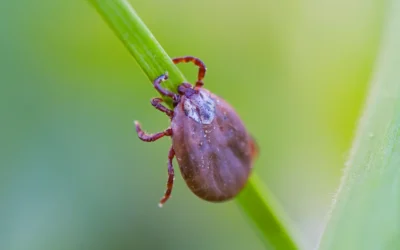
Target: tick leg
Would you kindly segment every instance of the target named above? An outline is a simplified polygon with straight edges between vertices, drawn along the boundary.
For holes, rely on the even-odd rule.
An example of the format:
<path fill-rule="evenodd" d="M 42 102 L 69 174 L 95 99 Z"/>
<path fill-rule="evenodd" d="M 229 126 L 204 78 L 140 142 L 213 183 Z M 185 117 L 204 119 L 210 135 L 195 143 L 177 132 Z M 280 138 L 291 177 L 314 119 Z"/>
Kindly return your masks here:
<path fill-rule="evenodd" d="M 161 111 L 162 112 L 163 112 L 168 116 L 172 118 L 173 114 L 173 111 L 167 108 L 160 103 L 164 101 L 163 100 L 162 98 L 153 98 L 151 101 L 151 103 L 156 109 Z"/>
<path fill-rule="evenodd" d="M 160 76 L 153 81 L 153 85 L 154 87 L 161 95 L 171 97 L 175 102 L 178 101 L 179 97 L 178 95 L 168 90 L 161 87 L 161 83 L 167 80 L 168 79 L 168 75 L 167 73 Z"/>
<path fill-rule="evenodd" d="M 164 203 L 168 200 L 171 195 L 172 190 L 173 186 L 174 178 L 174 171 L 172 163 L 172 161 L 175 155 L 175 152 L 172 146 L 171 147 L 168 156 L 168 175 L 167 188 L 163 197 L 162 198 L 159 203 L 159 207 L 162 207 Z"/>
<path fill-rule="evenodd" d="M 139 139 L 146 142 L 152 142 L 157 140 L 165 136 L 171 136 L 172 134 L 172 130 L 173 129 L 169 128 L 161 132 L 153 134 L 148 134 L 146 133 L 142 130 L 139 122 L 135 121 L 135 125 L 136 129 Z"/>
<path fill-rule="evenodd" d="M 204 85 L 203 80 L 205 76 L 206 72 L 206 67 L 202 60 L 201 60 L 198 58 L 191 56 L 183 56 L 185 57 L 180 57 L 174 58 L 172 59 L 175 64 L 182 63 L 182 62 L 186 63 L 191 62 L 195 64 L 195 65 L 199 67 L 198 76 L 197 83 L 196 81 L 195 89 L 199 89 L 200 88 Z"/>
<path fill-rule="evenodd" d="M 258 157 L 259 153 L 259 147 L 255 139 L 251 136 L 251 140 L 250 144 L 251 148 L 251 153 L 253 158 Z"/>

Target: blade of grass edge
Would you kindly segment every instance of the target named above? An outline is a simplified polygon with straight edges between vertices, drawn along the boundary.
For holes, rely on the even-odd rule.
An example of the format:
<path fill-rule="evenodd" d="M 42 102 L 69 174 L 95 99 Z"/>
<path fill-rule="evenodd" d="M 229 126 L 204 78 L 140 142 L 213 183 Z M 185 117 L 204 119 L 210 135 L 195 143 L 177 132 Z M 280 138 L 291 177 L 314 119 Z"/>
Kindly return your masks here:
<path fill-rule="evenodd" d="M 386 18 L 383 30 L 383 38 L 369 94 L 363 115 L 360 120 L 357 132 L 349 158 L 347 162 L 339 189 L 334 199 L 326 228 L 321 238 L 318 249 L 323 250 L 361 249 L 365 250 L 382 249 L 400 249 L 400 128 L 400 34 L 399 30 L 400 24 L 400 0 L 389 0 L 386 4 Z"/>
<path fill-rule="evenodd" d="M 151 81 L 165 72 L 169 72 L 169 79 L 164 86 L 171 91 L 175 92 L 179 84 L 185 81 L 184 76 L 173 63 L 170 58 L 131 6 L 126 0 L 88 0 L 97 10 L 130 52 L 149 79 Z M 244 191 L 240 194 L 237 200 L 239 205 L 247 216 L 252 222 L 267 247 L 289 250 L 294 249 L 301 249 L 297 243 L 294 232 L 290 225 L 286 216 L 271 193 L 264 188 L 254 173 Z M 171 101 L 169 105 L 171 108 Z"/>

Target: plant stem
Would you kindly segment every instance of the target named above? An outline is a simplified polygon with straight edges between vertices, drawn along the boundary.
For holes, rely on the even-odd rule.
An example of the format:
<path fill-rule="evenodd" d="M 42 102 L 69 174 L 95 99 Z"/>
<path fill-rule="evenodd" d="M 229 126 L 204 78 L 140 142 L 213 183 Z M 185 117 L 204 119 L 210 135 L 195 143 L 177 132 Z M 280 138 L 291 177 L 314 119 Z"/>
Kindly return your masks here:
<path fill-rule="evenodd" d="M 123 0 L 89 0 L 96 8 L 116 34 L 126 46 L 150 80 L 151 81 L 160 75 L 168 71 L 170 79 L 162 85 L 171 91 L 176 92 L 177 88 L 185 79 L 181 72 L 173 63 L 166 53 L 127 1 Z M 276 201 L 270 192 L 263 188 L 261 183 L 253 173 L 253 176 L 237 200 L 244 212 L 256 227 L 266 246 L 276 249 L 283 249 L 288 250 L 295 249 L 299 249 L 293 238 L 292 232 L 289 231 L 289 225 L 284 214 L 277 205 Z"/>
<path fill-rule="evenodd" d="M 359 124 L 358 130 L 339 190 L 334 201 L 330 218 L 320 244 L 319 249 L 331 250 L 336 249 L 400 249 L 400 115 L 400 34 L 399 30 L 400 24 L 400 0 L 390 0 L 387 9 L 387 21 L 384 29 L 382 45 L 365 110 Z"/>
<path fill-rule="evenodd" d="M 238 196 L 236 200 L 243 211 L 244 211 L 248 218 L 257 229 L 259 235 L 268 249 L 303 249 L 303 245 L 298 234 L 293 228 L 291 221 L 284 212 L 276 198 L 271 192 L 261 181 L 256 174 L 253 174 L 246 187 Z"/>
<path fill-rule="evenodd" d="M 169 76 L 169 80 L 163 83 L 163 87 L 171 91 L 176 92 L 177 88 L 182 82 L 186 82 L 186 80 L 181 72 L 172 61 L 165 51 L 158 42 L 150 31 L 137 14 L 127 0 L 89 0 L 98 11 L 113 30 L 136 60 L 139 65 L 151 82 L 159 76 L 167 72 Z M 172 107 L 172 102 L 168 102 L 169 106 Z"/>

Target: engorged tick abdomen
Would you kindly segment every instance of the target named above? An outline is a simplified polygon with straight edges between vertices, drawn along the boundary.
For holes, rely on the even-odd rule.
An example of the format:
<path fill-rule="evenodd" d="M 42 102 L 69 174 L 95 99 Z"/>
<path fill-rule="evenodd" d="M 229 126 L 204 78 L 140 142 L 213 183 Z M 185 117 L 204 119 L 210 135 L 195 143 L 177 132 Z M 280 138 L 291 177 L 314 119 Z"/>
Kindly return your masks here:
<path fill-rule="evenodd" d="M 224 201 L 234 197 L 243 188 L 247 181 L 253 164 L 252 149 L 252 139 L 241 120 L 232 107 L 221 98 L 216 96 L 205 89 L 200 89 L 198 94 L 194 94 L 189 97 L 183 95 L 181 100 L 175 108 L 171 124 L 172 132 L 172 140 L 173 146 L 182 175 L 188 186 L 197 196 L 205 200 L 217 202 L 218 201 Z"/>

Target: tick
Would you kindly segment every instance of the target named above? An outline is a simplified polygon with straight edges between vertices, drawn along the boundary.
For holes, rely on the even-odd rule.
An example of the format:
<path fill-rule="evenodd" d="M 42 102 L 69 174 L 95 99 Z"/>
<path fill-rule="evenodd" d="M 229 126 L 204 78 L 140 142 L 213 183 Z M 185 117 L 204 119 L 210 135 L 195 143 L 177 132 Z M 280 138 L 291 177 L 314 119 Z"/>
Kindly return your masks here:
<path fill-rule="evenodd" d="M 190 56 L 173 58 L 174 64 L 191 62 L 199 67 L 198 78 L 194 86 L 188 83 L 183 83 L 177 88 L 178 95 L 162 87 L 161 83 L 169 78 L 167 74 L 162 75 L 155 79 L 153 83 L 154 88 L 163 96 L 172 97 L 174 110 L 171 110 L 162 105 L 163 98 L 152 98 L 151 103 L 155 108 L 164 113 L 171 119 L 171 126 L 162 132 L 152 134 L 148 134 L 143 131 L 139 123 L 135 121 L 136 130 L 139 138 L 146 142 L 152 142 L 169 135 L 172 139 L 172 144 L 168 156 L 168 175 L 167 188 L 159 204 L 160 208 L 169 199 L 173 187 L 174 177 L 173 158 L 176 157 L 182 175 L 187 185 L 195 195 L 202 199 L 213 202 L 219 202 L 226 201 L 236 196 L 245 185 L 249 177 L 257 150 L 255 143 L 236 112 L 226 101 L 203 88 L 203 81 L 206 71 L 206 66 L 200 59 Z"/>

